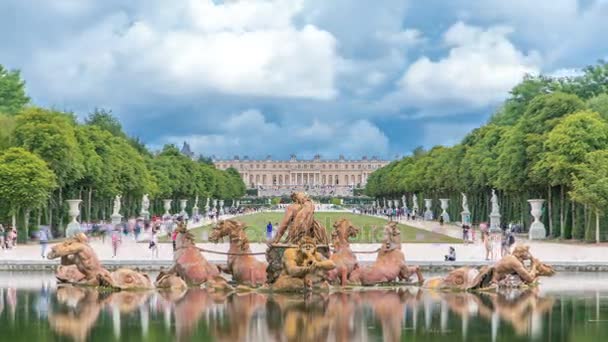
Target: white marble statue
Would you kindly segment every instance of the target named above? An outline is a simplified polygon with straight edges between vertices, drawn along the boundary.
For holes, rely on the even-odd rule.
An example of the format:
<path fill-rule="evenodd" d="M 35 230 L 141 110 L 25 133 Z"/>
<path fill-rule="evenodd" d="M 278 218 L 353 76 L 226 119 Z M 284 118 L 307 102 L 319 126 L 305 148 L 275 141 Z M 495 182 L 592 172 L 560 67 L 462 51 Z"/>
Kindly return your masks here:
<path fill-rule="evenodd" d="M 142 200 L 142 212 L 148 212 L 150 204 L 150 203 L 149 199 L 148 194 L 144 194 Z"/>
<path fill-rule="evenodd" d="M 198 208 L 199 197 L 197 194 L 195 197 L 194 207 L 197 207 Z"/>
<path fill-rule="evenodd" d="M 463 212 L 469 212 L 468 204 L 468 200 L 466 195 L 465 193 L 461 193 L 462 197 L 462 206 Z"/>
<path fill-rule="evenodd" d="M 413 205 L 413 210 L 416 211 L 419 209 L 417 198 L 417 195 L 415 194 L 414 193 L 412 197 Z"/>
<path fill-rule="evenodd" d="M 491 203 L 492 207 L 491 213 L 494 214 L 496 214 L 500 212 L 499 208 L 498 199 L 496 193 L 494 189 L 492 189 Z"/>
<path fill-rule="evenodd" d="M 120 215 L 121 203 L 121 195 L 116 195 L 114 200 L 113 211 L 112 215 Z"/>

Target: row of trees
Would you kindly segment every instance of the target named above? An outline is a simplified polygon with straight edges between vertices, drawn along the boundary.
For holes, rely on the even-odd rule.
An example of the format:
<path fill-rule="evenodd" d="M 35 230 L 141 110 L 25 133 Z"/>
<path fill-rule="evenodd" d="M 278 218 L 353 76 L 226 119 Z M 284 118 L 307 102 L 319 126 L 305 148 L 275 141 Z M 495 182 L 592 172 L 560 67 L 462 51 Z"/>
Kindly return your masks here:
<path fill-rule="evenodd" d="M 139 139 L 125 135 L 120 123 L 108 110 L 94 110 L 83 123 L 79 122 L 74 114 L 32 106 L 25 92 L 25 85 L 16 71 L 8 71 L 0 65 L 0 223 L 16 217 L 22 221 L 17 226 L 23 230 L 21 236 L 27 237 L 29 226 L 45 224 L 62 229 L 67 213 L 65 199 L 78 198 L 83 200 L 82 217 L 89 221 L 107 219 L 111 213 L 113 197 L 122 193 L 122 214 L 127 217 L 136 216 L 140 209 L 142 195 L 148 193 L 151 199 L 151 213 L 162 213 L 162 198 L 194 200 L 195 196 L 228 199 L 239 198 L 245 194 L 245 185 L 235 169 L 217 170 L 208 159 L 201 157 L 195 161 L 184 155 L 173 145 L 165 145 L 161 152 L 151 153 Z M 174 201 L 174 212 L 178 209 L 178 201 Z"/>
<path fill-rule="evenodd" d="M 418 199 L 446 197 L 452 199 L 450 213 L 452 217 L 459 217 L 460 192 L 468 194 L 474 222 L 488 221 L 491 188 L 498 189 L 503 222 L 520 222 L 528 226 L 530 221 L 528 198 L 543 198 L 547 201 L 543 219 L 548 227 L 549 234 L 554 237 L 592 240 L 607 239 L 608 226 L 601 219 L 608 208 L 608 63 L 601 61 L 597 65 L 586 67 L 580 76 L 559 78 L 540 76 L 529 76 L 511 90 L 510 96 L 485 125 L 472 131 L 458 144 L 451 147 L 437 146 L 427 151 L 418 148 L 412 154 L 373 173 L 368 180 L 366 191 L 369 196 L 399 198 L 404 194 L 418 193 Z"/>

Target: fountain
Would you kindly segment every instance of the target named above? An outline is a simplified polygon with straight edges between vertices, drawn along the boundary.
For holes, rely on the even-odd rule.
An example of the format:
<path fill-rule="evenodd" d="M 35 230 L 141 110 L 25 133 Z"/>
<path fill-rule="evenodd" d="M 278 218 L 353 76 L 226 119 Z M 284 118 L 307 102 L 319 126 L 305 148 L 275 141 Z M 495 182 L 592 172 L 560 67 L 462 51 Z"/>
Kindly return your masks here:
<path fill-rule="evenodd" d="M 83 200 L 77 199 L 67 200 L 69 207 L 69 213 L 71 220 L 66 229 L 66 237 L 71 237 L 80 232 L 81 232 L 80 223 L 76 220 L 80 213 L 79 206 L 82 201 Z"/>
<path fill-rule="evenodd" d="M 531 225 L 529 231 L 529 239 L 531 240 L 546 239 L 546 230 L 544 225 L 539 219 L 542 213 L 543 202 L 546 200 L 542 199 L 532 199 L 527 201 L 530 203 L 531 209 L 531 215 L 533 216 L 534 220 Z"/>
<path fill-rule="evenodd" d="M 432 205 L 432 199 L 424 199 L 425 205 L 424 219 L 428 221 L 433 220 L 433 213 L 431 209 Z"/>
<path fill-rule="evenodd" d="M 450 222 L 450 217 L 446 210 L 448 209 L 448 205 L 449 199 L 443 198 L 441 199 L 439 199 L 441 204 L 440 204 L 442 211 L 441 216 L 443 219 L 443 220 L 445 223 Z"/>

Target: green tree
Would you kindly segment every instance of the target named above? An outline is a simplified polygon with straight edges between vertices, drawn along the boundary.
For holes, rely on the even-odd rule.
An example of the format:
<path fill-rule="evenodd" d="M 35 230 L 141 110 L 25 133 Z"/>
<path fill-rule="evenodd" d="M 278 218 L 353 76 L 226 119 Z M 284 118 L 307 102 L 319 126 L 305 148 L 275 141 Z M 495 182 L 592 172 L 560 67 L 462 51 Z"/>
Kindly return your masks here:
<path fill-rule="evenodd" d="M 10 210 L 13 216 L 22 211 L 24 215 L 24 222 L 20 236 L 26 240 L 29 234 L 28 227 L 30 210 L 44 206 L 52 191 L 56 186 L 55 176 L 44 161 L 34 154 L 29 152 L 22 148 L 14 148 L 14 147 L 0 153 L 0 199 Z"/>
<path fill-rule="evenodd" d="M 30 100 L 25 91 L 25 83 L 20 76 L 20 72 L 15 70 L 11 71 L 7 70 L 0 64 L 0 113 L 3 113 L 13 115 L 17 114 Z"/>
<path fill-rule="evenodd" d="M 608 120 L 608 94 L 604 93 L 589 99 L 587 102 L 587 106 L 588 106 L 590 110 L 594 111 L 600 114 L 604 120 Z"/>
<path fill-rule="evenodd" d="M 579 165 L 578 171 L 573 180 L 573 189 L 571 193 L 573 200 L 588 206 L 594 210 L 596 218 L 595 233 L 595 241 L 600 243 L 600 215 L 605 212 L 608 207 L 608 150 L 601 150 L 586 154 L 585 162 Z M 587 238 L 591 234 L 586 234 Z"/>
<path fill-rule="evenodd" d="M 16 124 L 14 116 L 11 116 L 0 114 L 0 151 L 8 148 L 12 145 L 15 126 Z"/>
<path fill-rule="evenodd" d="M 119 137 L 126 137 L 123 131 L 122 126 L 119 120 L 113 115 L 111 110 L 107 110 L 102 108 L 95 108 L 93 112 L 85 119 L 85 124 L 96 126 L 103 130 L 109 131 L 112 135 Z"/>

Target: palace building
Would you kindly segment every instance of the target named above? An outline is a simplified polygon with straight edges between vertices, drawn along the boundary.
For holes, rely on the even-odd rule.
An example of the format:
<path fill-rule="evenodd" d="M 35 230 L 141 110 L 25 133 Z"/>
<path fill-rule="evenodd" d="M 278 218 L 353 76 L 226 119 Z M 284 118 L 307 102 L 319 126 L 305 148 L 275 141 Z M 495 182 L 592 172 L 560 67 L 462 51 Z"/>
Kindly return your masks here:
<path fill-rule="evenodd" d="M 390 163 L 375 157 L 369 159 L 365 156 L 357 160 L 345 159 L 342 155 L 336 160 L 323 160 L 318 154 L 311 160 L 299 160 L 293 154 L 289 160 L 274 160 L 269 156 L 263 160 L 256 160 L 250 159 L 246 156 L 242 158 L 236 156 L 230 160 L 212 160 L 218 169 L 224 170 L 231 167 L 238 170 L 248 188 L 258 188 L 258 195 L 263 196 L 283 195 L 295 191 L 306 191 L 315 195 L 349 195 L 353 188 L 363 187 L 366 183 L 369 176 L 372 172 Z"/>

